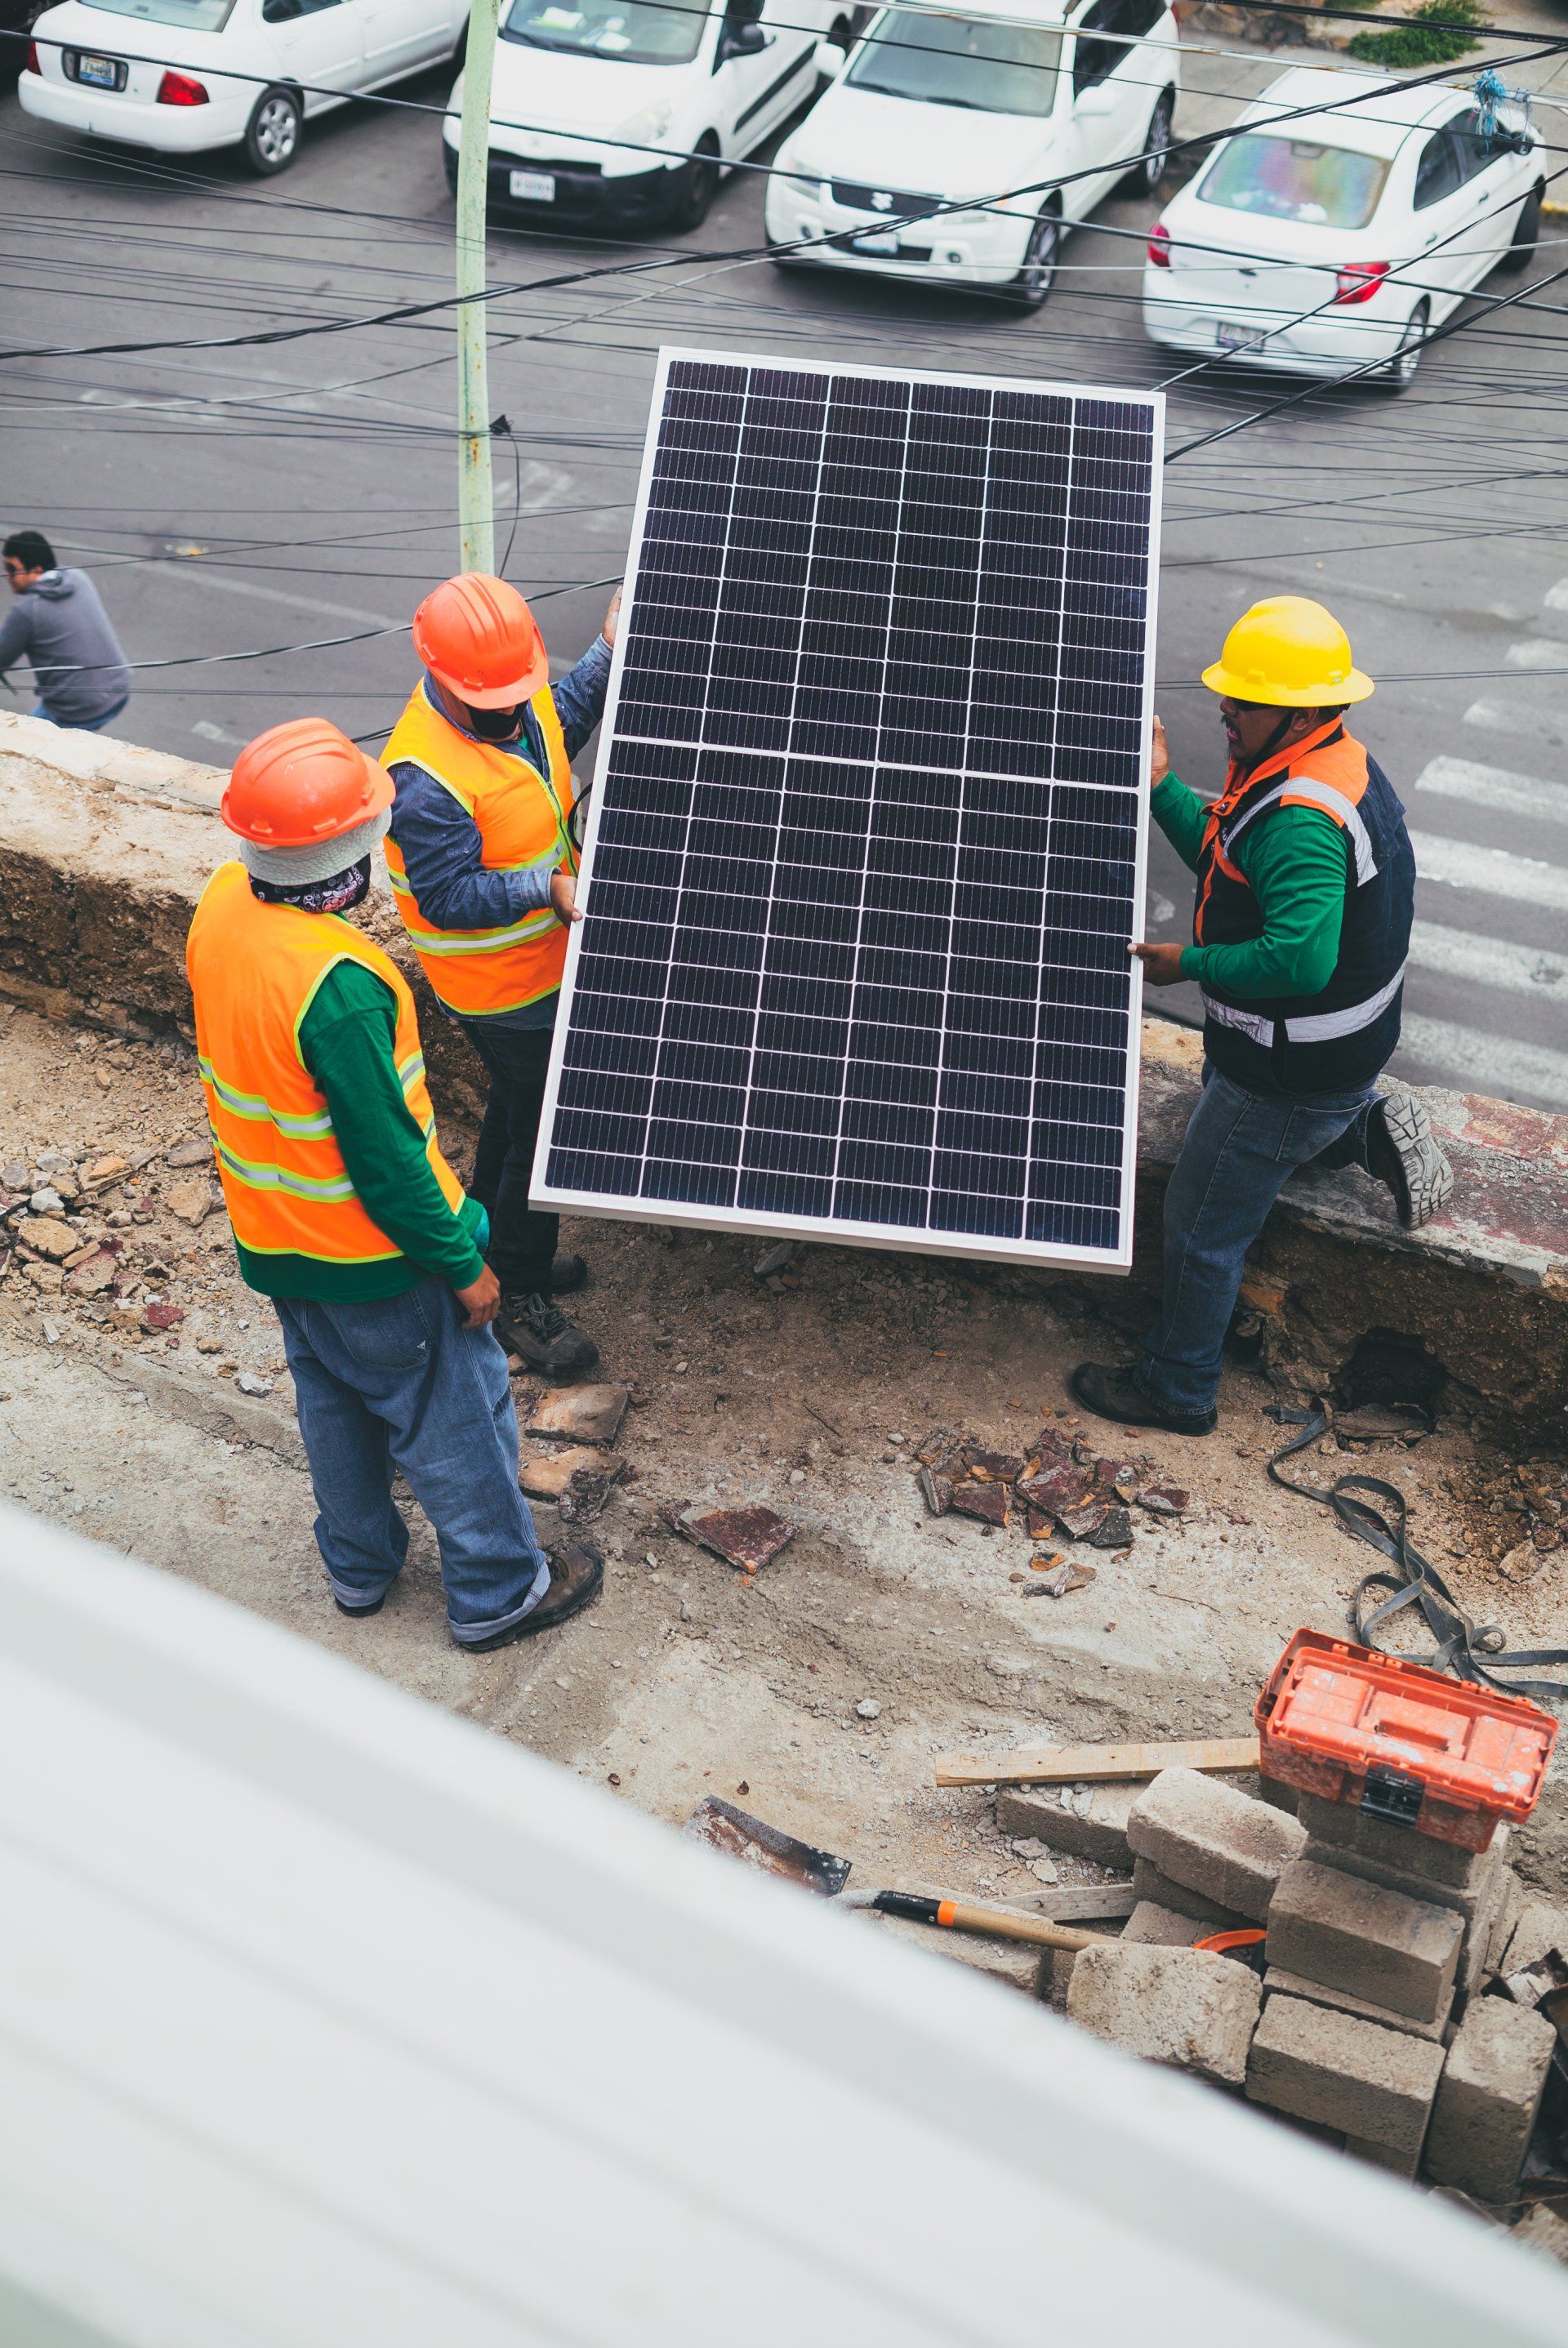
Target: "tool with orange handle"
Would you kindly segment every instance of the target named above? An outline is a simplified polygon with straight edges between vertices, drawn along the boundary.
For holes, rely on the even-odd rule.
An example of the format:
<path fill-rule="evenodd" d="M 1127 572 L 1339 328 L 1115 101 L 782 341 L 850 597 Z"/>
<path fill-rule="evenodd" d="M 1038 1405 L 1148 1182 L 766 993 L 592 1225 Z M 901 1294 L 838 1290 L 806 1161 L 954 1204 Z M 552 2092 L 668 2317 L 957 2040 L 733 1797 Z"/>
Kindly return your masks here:
<path fill-rule="evenodd" d="M 841 1906 L 864 1909 L 914 1922 L 975 1932 L 1053 1949 L 1078 1951 L 1109 1941 L 1108 1936 L 1006 1910 L 921 1895 L 885 1890 L 872 1892 L 847 1890 L 839 1896 Z"/>

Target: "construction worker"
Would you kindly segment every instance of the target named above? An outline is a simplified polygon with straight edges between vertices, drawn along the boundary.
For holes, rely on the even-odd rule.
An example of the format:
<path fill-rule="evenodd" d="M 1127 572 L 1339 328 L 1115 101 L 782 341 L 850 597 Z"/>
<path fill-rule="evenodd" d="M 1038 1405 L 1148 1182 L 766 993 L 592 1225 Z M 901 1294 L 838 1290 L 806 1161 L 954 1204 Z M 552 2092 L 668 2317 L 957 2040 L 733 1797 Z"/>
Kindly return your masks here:
<path fill-rule="evenodd" d="M 530 1184 L 570 922 L 576 920 L 572 762 L 603 715 L 620 597 L 613 599 L 600 639 L 552 692 L 546 650 L 526 600 L 504 581 L 473 572 L 448 581 L 422 602 L 413 622 L 413 641 L 425 671 L 382 755 L 397 789 L 386 856 L 399 911 L 435 994 L 468 1034 L 491 1077 L 475 1161 L 472 1189 L 490 1218 L 489 1260 L 503 1289 L 497 1332 L 525 1364 L 558 1383 L 583 1378 L 598 1364 L 597 1348 L 552 1300 L 586 1281 L 582 1257 L 557 1251 L 558 1217 L 530 1209 Z"/>
<path fill-rule="evenodd" d="M 1150 811 L 1198 879 L 1193 945 L 1137 943 L 1130 947 L 1156 987 L 1197 978 L 1205 1005 L 1203 1090 L 1165 1195 L 1163 1309 L 1130 1370 L 1081 1364 L 1070 1383 L 1078 1402 L 1105 1418 L 1199 1437 L 1213 1429 L 1221 1357 L 1248 1251 L 1285 1179 L 1299 1166 L 1361 1167 L 1388 1186 L 1406 1226 L 1423 1224 L 1452 1192 L 1453 1176 L 1415 1095 L 1379 1088 L 1379 1075 L 1399 1041 L 1402 984 L 1413 911 L 1415 866 L 1401 805 L 1384 773 L 1342 723 L 1346 708 L 1373 693 L 1373 681 L 1354 667 L 1346 633 L 1320 603 L 1284 595 L 1253 606 L 1234 625 L 1202 682 L 1217 694 L 1231 758 L 1223 794 L 1207 805 L 1170 772 L 1162 726 L 1154 719 Z"/>
<path fill-rule="evenodd" d="M 506 1358 L 490 1328 L 500 1292 L 483 1258 L 486 1213 L 462 1189 L 438 1148 L 410 989 L 386 953 L 342 917 L 367 893 L 371 850 L 385 831 L 393 787 L 386 774 L 325 718 L 302 718 L 264 732 L 236 760 L 221 810 L 241 850 L 206 885 L 186 947 L 201 1078 L 242 1276 L 273 1303 L 280 1322 L 317 1504 L 316 1539 L 337 1607 L 356 1619 L 378 1612 L 405 1560 L 409 1534 L 391 1494 L 397 1467 L 436 1529 L 452 1640 L 467 1652 L 484 1652 L 566 1620 L 598 1593 L 604 1568 L 590 1544 L 561 1542 L 546 1560 L 518 1484 L 518 1436 Z"/>

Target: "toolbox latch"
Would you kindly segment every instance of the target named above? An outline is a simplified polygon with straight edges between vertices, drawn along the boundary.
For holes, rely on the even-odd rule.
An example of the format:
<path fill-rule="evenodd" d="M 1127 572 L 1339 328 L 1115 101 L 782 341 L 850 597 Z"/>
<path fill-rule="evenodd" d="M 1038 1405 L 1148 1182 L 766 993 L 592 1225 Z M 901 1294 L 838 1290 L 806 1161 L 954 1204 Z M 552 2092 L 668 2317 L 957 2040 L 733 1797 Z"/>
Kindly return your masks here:
<path fill-rule="evenodd" d="M 1394 1825 L 1414 1828 L 1420 1810 L 1425 1791 L 1422 1781 L 1412 1774 L 1372 1764 L 1367 1769 L 1360 1807 L 1364 1814 Z"/>

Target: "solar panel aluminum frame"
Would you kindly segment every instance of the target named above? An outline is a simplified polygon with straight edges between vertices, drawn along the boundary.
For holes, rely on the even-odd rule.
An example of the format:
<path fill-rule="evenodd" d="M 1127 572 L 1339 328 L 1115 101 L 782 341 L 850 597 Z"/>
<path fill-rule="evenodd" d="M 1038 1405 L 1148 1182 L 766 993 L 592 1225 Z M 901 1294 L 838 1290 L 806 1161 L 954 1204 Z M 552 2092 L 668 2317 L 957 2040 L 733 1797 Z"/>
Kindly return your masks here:
<path fill-rule="evenodd" d="M 549 1180 L 548 1167 L 571 1025 L 576 973 L 590 920 L 571 928 L 530 1191 L 531 1204 L 542 1210 L 725 1233 L 822 1241 L 932 1256 L 1127 1273 L 1131 1262 L 1139 1094 L 1142 963 L 1130 960 L 1117 1245 L 1115 1249 L 971 1232 L 576 1189 Z M 605 774 L 614 745 L 625 654 L 636 608 L 639 567 L 670 371 L 682 363 L 767 369 L 769 373 L 960 386 L 992 392 L 1119 401 L 1148 410 L 1151 425 L 1147 585 L 1138 772 L 1146 776 L 1152 730 L 1164 409 L 1164 394 L 1020 377 L 782 359 L 769 354 L 662 345 L 653 385 L 649 424 L 634 514 L 621 615 L 603 716 L 597 773 Z M 578 901 L 591 918 L 593 867 L 605 793 L 593 790 L 581 856 Z M 1138 922 L 1146 898 L 1149 826 L 1148 790 L 1138 787 L 1131 918 Z M 959 788 L 970 770 L 954 775 Z"/>

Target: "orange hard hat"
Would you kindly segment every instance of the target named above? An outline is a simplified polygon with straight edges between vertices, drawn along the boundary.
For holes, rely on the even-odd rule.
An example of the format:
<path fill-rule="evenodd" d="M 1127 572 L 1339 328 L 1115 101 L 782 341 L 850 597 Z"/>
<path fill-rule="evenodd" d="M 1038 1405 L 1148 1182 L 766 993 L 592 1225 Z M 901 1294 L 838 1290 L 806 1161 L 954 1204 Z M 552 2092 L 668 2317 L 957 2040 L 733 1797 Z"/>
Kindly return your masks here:
<path fill-rule="evenodd" d="M 452 578 L 432 592 L 417 610 L 412 629 L 414 646 L 428 671 L 459 700 L 473 708 L 510 708 L 531 698 L 548 683 L 548 659 L 538 626 L 524 596 L 502 579 L 475 572 Z"/>
<path fill-rule="evenodd" d="M 396 789 L 388 772 L 365 754 L 335 726 L 323 717 L 304 717 L 273 726 L 251 741 L 236 760 L 220 808 L 226 826 L 240 837 L 269 850 L 294 850 L 320 844 L 357 829 L 390 805 Z"/>

